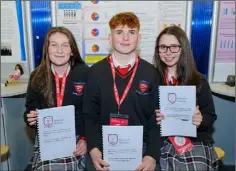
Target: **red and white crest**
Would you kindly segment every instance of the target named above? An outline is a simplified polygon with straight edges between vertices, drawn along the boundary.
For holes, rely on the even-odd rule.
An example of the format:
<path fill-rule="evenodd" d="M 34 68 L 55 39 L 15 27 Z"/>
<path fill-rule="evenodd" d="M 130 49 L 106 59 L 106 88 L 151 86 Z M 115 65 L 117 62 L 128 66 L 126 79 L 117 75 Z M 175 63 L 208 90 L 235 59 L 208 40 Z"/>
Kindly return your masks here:
<path fill-rule="evenodd" d="M 139 83 L 139 89 L 142 94 L 147 90 L 149 85 L 148 84 L 147 82 L 142 81 L 140 82 Z"/>
<path fill-rule="evenodd" d="M 43 120 L 44 125 L 48 127 L 51 127 L 53 123 L 53 117 L 51 116 L 46 116 L 48 117 L 44 117 Z"/>
<path fill-rule="evenodd" d="M 84 86 L 86 84 L 80 83 L 74 83 L 74 85 L 75 91 L 79 94 L 81 94 L 83 92 Z"/>
<path fill-rule="evenodd" d="M 108 137 L 108 141 L 111 145 L 115 145 L 118 141 L 118 135 L 116 134 L 109 134 Z"/>
<path fill-rule="evenodd" d="M 177 99 L 177 95 L 174 93 L 168 93 L 168 100 L 171 104 L 175 103 Z"/>

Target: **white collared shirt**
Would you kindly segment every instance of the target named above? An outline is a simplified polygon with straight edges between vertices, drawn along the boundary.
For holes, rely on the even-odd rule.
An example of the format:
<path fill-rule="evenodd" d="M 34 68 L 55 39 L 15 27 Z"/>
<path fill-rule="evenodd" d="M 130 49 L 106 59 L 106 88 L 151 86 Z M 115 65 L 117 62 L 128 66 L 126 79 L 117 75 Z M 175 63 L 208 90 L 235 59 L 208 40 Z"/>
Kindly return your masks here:
<path fill-rule="evenodd" d="M 172 76 L 169 72 L 168 74 L 168 81 L 172 83 L 173 85 L 174 83 L 172 77 Z M 173 76 L 174 78 L 176 77 L 174 76 Z"/>
<path fill-rule="evenodd" d="M 130 63 L 131 66 L 129 70 L 133 68 L 131 67 L 133 67 L 135 63 L 136 55 L 135 55 L 129 60 L 127 64 L 123 65 L 121 65 L 115 58 L 113 53 L 112 56 L 112 57 L 115 68 L 116 67 L 120 66 L 120 68 L 126 68 Z"/>
<path fill-rule="evenodd" d="M 66 77 L 69 73 L 71 68 L 70 65 L 69 65 L 67 69 Z M 55 71 L 53 65 L 51 63 L 51 69 L 54 75 L 55 75 Z M 58 73 L 59 78 L 63 77 L 63 74 L 65 73 Z"/>

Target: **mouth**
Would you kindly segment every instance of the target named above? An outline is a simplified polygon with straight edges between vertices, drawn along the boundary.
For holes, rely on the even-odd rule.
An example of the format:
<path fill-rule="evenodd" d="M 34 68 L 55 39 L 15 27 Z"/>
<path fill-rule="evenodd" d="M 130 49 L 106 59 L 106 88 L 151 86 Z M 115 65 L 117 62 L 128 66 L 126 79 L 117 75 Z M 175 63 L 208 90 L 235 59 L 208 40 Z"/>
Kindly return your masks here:
<path fill-rule="evenodd" d="M 55 55 L 56 58 L 64 58 L 64 56 L 59 56 Z"/>
<path fill-rule="evenodd" d="M 175 57 L 165 57 L 165 61 L 169 62 L 173 61 Z"/>
<path fill-rule="evenodd" d="M 130 44 L 126 43 L 122 43 L 119 45 L 127 47 L 128 46 L 130 46 Z"/>

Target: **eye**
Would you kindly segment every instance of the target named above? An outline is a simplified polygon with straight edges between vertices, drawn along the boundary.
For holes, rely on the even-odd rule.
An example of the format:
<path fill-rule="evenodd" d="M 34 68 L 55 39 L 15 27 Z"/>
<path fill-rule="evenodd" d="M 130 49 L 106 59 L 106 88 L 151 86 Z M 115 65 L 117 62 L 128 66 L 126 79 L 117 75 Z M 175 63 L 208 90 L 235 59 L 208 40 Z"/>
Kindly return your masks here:
<path fill-rule="evenodd" d="M 159 46 L 160 49 L 166 49 L 166 46 L 164 45 Z"/>
<path fill-rule="evenodd" d="M 120 35 L 122 32 L 123 31 L 117 31 L 116 34 Z"/>
<path fill-rule="evenodd" d="M 130 31 L 130 32 L 131 35 L 135 35 L 137 33 L 134 31 Z"/>
<path fill-rule="evenodd" d="M 64 44 L 61 46 L 65 47 L 69 47 L 69 44 Z"/>
<path fill-rule="evenodd" d="M 50 46 L 54 47 L 58 45 L 55 44 L 50 44 Z"/>

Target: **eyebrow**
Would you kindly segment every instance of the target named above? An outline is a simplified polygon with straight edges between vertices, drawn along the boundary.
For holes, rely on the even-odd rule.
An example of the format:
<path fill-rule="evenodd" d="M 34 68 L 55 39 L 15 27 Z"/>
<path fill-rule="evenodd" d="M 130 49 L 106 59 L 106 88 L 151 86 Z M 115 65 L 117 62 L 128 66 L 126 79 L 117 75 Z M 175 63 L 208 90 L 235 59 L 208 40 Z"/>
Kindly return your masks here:
<path fill-rule="evenodd" d="M 136 32 L 138 30 L 132 29 L 127 31 L 135 31 Z M 121 29 L 117 30 L 114 31 L 125 31 Z"/>
<path fill-rule="evenodd" d="M 55 41 L 48 41 L 51 43 L 58 43 Z M 69 45 L 69 42 L 62 42 L 62 44 L 64 44 L 68 43 Z"/>
<path fill-rule="evenodd" d="M 164 44 L 160 44 L 159 46 L 163 45 L 168 46 L 176 45 L 181 46 L 178 44 L 169 44 L 171 45 Z"/>

